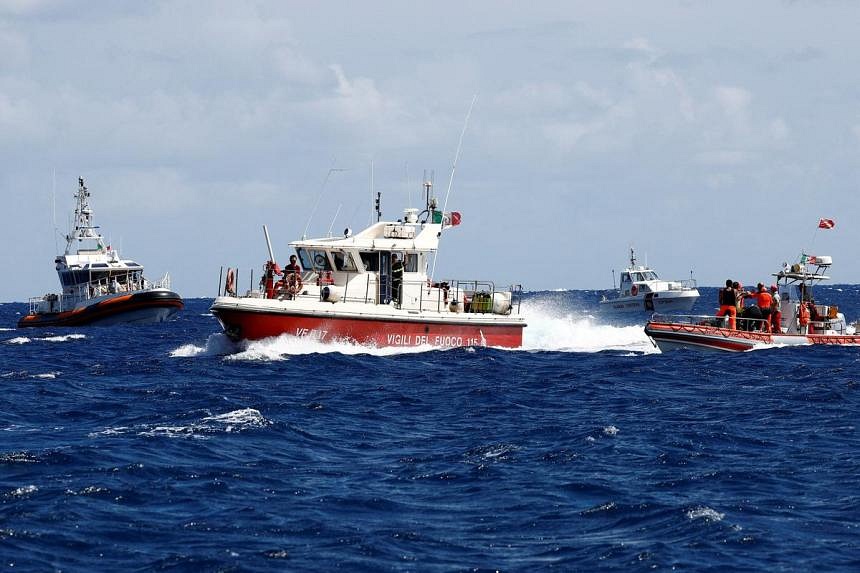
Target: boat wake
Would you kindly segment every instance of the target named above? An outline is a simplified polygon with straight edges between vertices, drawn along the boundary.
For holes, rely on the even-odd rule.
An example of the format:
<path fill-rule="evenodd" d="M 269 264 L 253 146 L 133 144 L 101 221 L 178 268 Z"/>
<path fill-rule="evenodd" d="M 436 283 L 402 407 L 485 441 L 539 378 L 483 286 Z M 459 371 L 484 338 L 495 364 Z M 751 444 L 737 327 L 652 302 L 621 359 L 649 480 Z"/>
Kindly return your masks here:
<path fill-rule="evenodd" d="M 373 347 L 345 341 L 324 342 L 312 337 L 297 337 L 285 334 L 277 337 L 234 343 L 222 333 L 210 335 L 205 345 L 201 347 L 193 344 L 186 344 L 172 351 L 170 355 L 176 357 L 223 356 L 225 360 L 236 361 L 272 361 L 287 360 L 291 356 L 338 353 L 346 355 L 357 355 L 386 356 L 418 353 L 443 350 L 435 346 L 423 345 L 408 347 Z"/>
<path fill-rule="evenodd" d="M 522 311 L 528 325 L 524 332 L 522 350 L 531 351 L 593 352 L 609 350 L 624 350 L 639 353 L 659 353 L 644 332 L 642 325 L 615 326 L 601 323 L 593 316 L 586 314 L 574 314 L 568 309 L 561 309 L 555 304 L 546 301 L 537 303 L 524 303 Z"/>

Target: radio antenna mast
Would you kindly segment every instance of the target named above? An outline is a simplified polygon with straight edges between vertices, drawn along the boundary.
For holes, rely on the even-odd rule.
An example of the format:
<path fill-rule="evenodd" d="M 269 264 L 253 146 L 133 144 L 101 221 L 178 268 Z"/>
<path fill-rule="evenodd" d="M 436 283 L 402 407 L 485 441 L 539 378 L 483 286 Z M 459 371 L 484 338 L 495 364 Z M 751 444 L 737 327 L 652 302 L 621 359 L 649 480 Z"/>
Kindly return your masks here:
<path fill-rule="evenodd" d="M 55 190 L 56 186 L 56 170 L 57 169 L 53 168 L 52 173 L 52 191 L 51 195 L 52 201 L 52 221 L 53 231 L 55 246 L 55 253 L 59 253 L 59 248 L 57 240 L 57 237 L 59 233 L 57 226 L 56 217 L 56 198 Z"/>
<path fill-rule="evenodd" d="M 473 108 L 477 98 L 477 93 L 473 97 L 473 98 L 466 116 L 461 134 L 459 139 L 450 177 L 448 187 L 442 209 L 443 213 L 446 211 L 448 199 L 451 191 L 455 172 L 461 150 L 463 140 Z"/>
<path fill-rule="evenodd" d="M 316 211 L 322 196 L 323 192 L 332 173 L 347 171 L 347 169 L 331 167 L 328 171 L 318 194 L 313 208 L 310 214 L 301 239 L 306 239 L 310 223 Z"/>
<path fill-rule="evenodd" d="M 452 187 L 455 171 L 459 158 L 464 137 L 473 108 L 477 98 L 477 94 L 475 94 L 472 100 L 464 122 L 463 128 L 461 132 L 453 164 L 445 199 L 443 203 L 442 214 L 443 218 L 446 210 L 448 201 Z M 438 248 L 434 257 L 432 270 L 430 275 L 431 279 L 435 276 L 435 270 L 438 257 Z M 444 228 L 444 223 L 441 227 Z"/>

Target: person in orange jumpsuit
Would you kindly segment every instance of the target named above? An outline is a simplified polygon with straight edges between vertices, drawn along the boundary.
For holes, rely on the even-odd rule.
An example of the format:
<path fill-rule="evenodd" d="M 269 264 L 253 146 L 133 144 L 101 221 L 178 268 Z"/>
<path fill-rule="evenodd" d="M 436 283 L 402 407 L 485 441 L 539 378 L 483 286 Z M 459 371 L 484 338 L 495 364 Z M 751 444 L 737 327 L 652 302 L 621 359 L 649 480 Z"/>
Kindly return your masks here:
<path fill-rule="evenodd" d="M 718 318 L 728 314 L 729 318 L 729 329 L 736 329 L 737 301 L 737 293 L 733 286 L 734 282 L 730 279 L 726 279 L 726 288 L 720 289 L 718 295 L 720 307 L 716 315 Z"/>
<path fill-rule="evenodd" d="M 754 326 L 755 330 L 760 326 L 764 330 L 769 332 L 771 330 L 770 326 L 771 322 L 770 318 L 773 299 L 770 293 L 765 287 L 763 283 L 758 283 L 756 292 L 753 295 L 757 305 L 759 307 L 763 321 Z"/>

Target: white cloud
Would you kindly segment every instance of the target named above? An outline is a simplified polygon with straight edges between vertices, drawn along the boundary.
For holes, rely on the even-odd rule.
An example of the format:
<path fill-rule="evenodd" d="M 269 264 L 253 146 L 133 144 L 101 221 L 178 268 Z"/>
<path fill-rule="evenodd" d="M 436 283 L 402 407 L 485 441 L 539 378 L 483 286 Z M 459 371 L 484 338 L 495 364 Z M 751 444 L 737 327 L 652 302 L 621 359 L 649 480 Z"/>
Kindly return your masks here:
<path fill-rule="evenodd" d="M 718 86 L 715 90 L 716 98 L 726 115 L 732 117 L 736 117 L 746 113 L 752 100 L 752 94 L 747 90 L 743 88 L 732 86 Z"/>

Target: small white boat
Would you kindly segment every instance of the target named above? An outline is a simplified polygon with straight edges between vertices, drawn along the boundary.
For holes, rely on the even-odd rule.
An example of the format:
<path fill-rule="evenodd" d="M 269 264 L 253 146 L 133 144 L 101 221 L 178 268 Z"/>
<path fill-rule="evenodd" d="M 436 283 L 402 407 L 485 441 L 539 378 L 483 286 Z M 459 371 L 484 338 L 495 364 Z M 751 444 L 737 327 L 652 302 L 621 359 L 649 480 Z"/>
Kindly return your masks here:
<path fill-rule="evenodd" d="M 696 286 L 696 281 L 692 279 L 680 281 L 669 281 L 660 279 L 656 271 L 646 266 L 637 265 L 634 249 L 630 248 L 630 266 L 621 273 L 619 287 L 608 295 L 604 295 L 600 302 L 602 310 L 621 311 L 678 312 L 688 312 L 700 296 Z"/>
<path fill-rule="evenodd" d="M 799 263 L 784 268 L 773 275 L 778 279 L 780 302 L 772 333 L 765 319 L 737 318 L 733 329 L 729 317 L 681 315 L 668 316 L 654 315 L 645 326 L 645 332 L 662 351 L 680 348 L 741 352 L 757 348 L 808 345 L 860 346 L 860 337 L 856 333 L 856 326 L 847 323 L 844 314 L 834 305 L 818 304 L 813 297 L 812 286 L 830 278 L 823 273 L 833 263 L 830 256 L 809 257 L 804 255 Z"/>
<path fill-rule="evenodd" d="M 74 326 L 94 324 L 105 325 L 123 323 L 152 323 L 166 321 L 183 307 L 183 301 L 178 294 L 170 290 L 170 280 L 167 274 L 158 282 L 152 283 L 143 276 L 144 267 L 133 260 L 122 259 L 117 251 L 107 244 L 92 221 L 92 211 L 88 202 L 90 193 L 81 177 L 76 195 L 75 228 L 67 237 L 67 244 L 64 254 L 55 258 L 56 269 L 63 289 L 61 293 L 30 298 L 29 312 L 19 320 L 18 327 L 41 327 Z"/>

